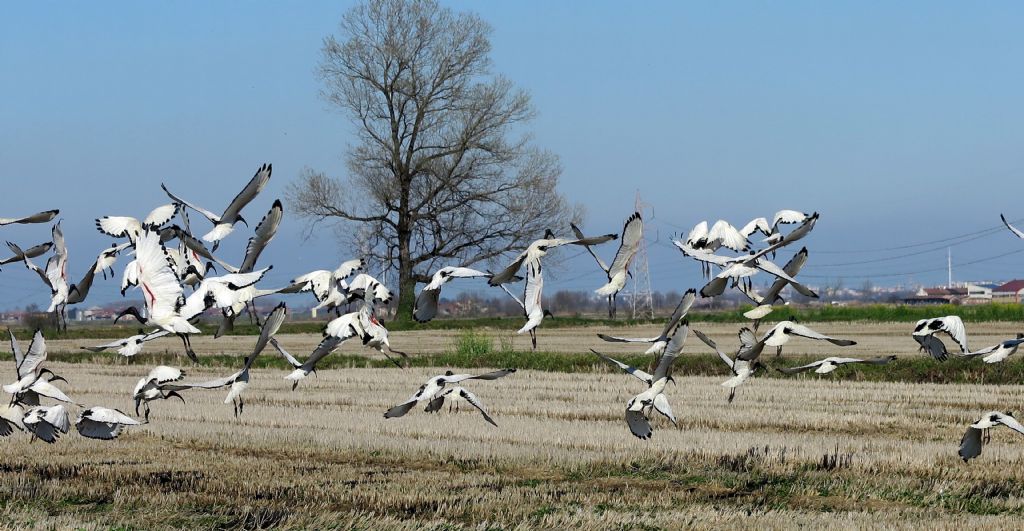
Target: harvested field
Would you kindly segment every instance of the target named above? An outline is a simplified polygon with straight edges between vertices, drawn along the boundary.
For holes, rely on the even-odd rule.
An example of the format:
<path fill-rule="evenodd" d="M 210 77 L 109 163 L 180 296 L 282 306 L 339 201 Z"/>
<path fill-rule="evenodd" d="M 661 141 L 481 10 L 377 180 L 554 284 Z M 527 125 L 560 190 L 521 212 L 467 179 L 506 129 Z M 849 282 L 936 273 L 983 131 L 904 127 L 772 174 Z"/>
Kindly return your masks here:
<path fill-rule="evenodd" d="M 236 421 L 222 391 L 186 391 L 187 406 L 175 401 L 153 402 L 152 422 L 109 442 L 87 440 L 72 432 L 53 445 L 30 443 L 25 433 L 6 438 L 0 461 L 3 517 L 7 527 L 259 528 L 584 527 L 730 527 L 849 526 L 1010 528 L 1017 525 L 1024 509 L 1024 441 L 1008 430 L 995 430 L 981 457 L 965 465 L 955 452 L 966 425 L 986 410 L 1016 408 L 1024 386 L 857 382 L 817 378 L 756 378 L 740 389 L 735 403 L 727 405 L 719 377 L 688 377 L 680 373 L 668 393 L 680 425 L 674 427 L 659 416 L 650 442 L 632 438 L 622 418 L 625 402 L 643 386 L 625 374 L 522 371 L 501 380 L 468 382 L 501 427 L 491 427 L 473 410 L 427 414 L 417 408 L 401 419 L 383 419 L 383 410 L 405 399 L 425 380 L 445 367 L 406 369 L 331 369 L 310 377 L 293 392 L 281 369 L 254 369 L 244 415 Z M 69 378 L 68 393 L 81 403 L 131 410 L 130 389 L 150 368 L 140 363 L 122 364 L 111 355 L 109 363 L 50 363 L 53 370 Z M 846 350 L 804 341 L 791 343 L 794 354 L 914 354 L 905 325 L 857 325 L 855 334 L 835 323 L 813 327 L 862 342 Z M 602 344 L 588 330 L 541 330 L 541 347 L 574 352 Z M 450 348 L 455 335 L 396 331 L 393 342 L 415 352 Z M 1007 325 L 972 326 L 972 339 L 978 347 L 1006 334 Z M 736 326 L 700 325 L 725 346 L 733 346 Z M 185 367 L 190 381 L 223 376 L 224 368 Z M 283 337 L 296 353 L 312 348 L 318 337 Z M 220 339 L 215 345 L 242 353 L 253 338 Z M 698 342 L 690 340 L 685 352 L 710 357 Z M 657 334 L 653 328 L 623 331 L 633 335 Z M 607 352 L 624 352 L 626 346 L 607 344 Z M 0 370 L 12 374 L 11 362 L 5 360 Z"/>
<path fill-rule="evenodd" d="M 910 336 L 914 323 L 824 322 L 804 323 L 823 334 L 856 340 L 858 345 L 841 349 L 811 341 L 794 341 L 785 347 L 786 352 L 797 356 L 842 354 L 856 356 L 872 356 L 894 354 L 901 356 L 918 356 L 918 345 Z M 612 354 L 636 352 L 638 346 L 621 343 L 607 343 L 596 337 L 597 333 L 620 336 L 637 337 L 657 336 L 661 331 L 661 324 L 630 327 L 609 327 L 599 326 L 556 328 L 546 328 L 542 325 L 538 333 L 538 349 L 553 353 L 581 353 L 593 348 Z M 438 354 L 451 348 L 465 330 L 413 330 L 390 332 L 392 345 L 411 354 Z M 191 341 L 199 354 L 222 354 L 245 355 L 253 343 L 252 336 L 225 336 L 215 340 L 212 335 L 197 335 Z M 1024 330 L 1017 322 L 983 322 L 970 324 L 971 348 L 978 348 L 998 343 Z M 736 333 L 745 323 L 694 323 L 692 327 L 706 333 L 724 348 L 738 345 Z M 514 330 L 482 328 L 475 331 L 494 338 L 497 343 L 505 342 L 516 350 L 530 350 L 529 335 L 516 335 Z M 311 352 L 322 338 L 315 334 L 279 334 L 279 338 L 295 354 Z M 101 344 L 124 336 L 112 335 L 101 339 L 47 340 L 52 353 L 80 352 L 80 346 Z M 182 352 L 180 340 L 172 337 L 159 339 L 147 344 L 145 351 L 175 353 Z M 355 342 L 351 342 L 340 347 L 339 352 L 357 355 L 370 353 Z M 705 353 L 696 341 L 688 344 L 686 353 Z M 761 331 L 767 330 L 774 322 L 766 321 Z"/>

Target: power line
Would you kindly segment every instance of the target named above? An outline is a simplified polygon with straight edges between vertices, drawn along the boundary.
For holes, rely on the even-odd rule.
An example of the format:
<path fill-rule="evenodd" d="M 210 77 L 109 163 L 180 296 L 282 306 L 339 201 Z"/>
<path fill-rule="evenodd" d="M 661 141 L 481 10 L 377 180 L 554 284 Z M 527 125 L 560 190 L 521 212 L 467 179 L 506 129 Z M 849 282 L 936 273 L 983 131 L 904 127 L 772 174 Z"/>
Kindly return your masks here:
<path fill-rule="evenodd" d="M 1001 224 L 984 229 L 956 236 L 928 241 L 883 248 L 851 250 L 816 250 L 815 252 L 819 254 L 863 254 L 877 252 L 883 252 L 909 249 L 929 245 L 940 244 L 974 236 L 980 237 L 999 232 L 1006 229 L 1004 225 Z M 1024 220 L 1024 219 L 1018 219 L 1011 223 L 1018 223 Z"/>
<path fill-rule="evenodd" d="M 813 264 L 813 267 L 843 267 L 885 262 L 942 251 L 951 247 L 970 242 L 996 234 L 999 231 L 985 231 L 985 233 L 953 243 L 949 243 L 924 250 L 886 257 L 864 260 L 841 263 Z M 819 251 L 814 251 L 814 253 L 822 253 Z"/>
<path fill-rule="evenodd" d="M 859 275 L 857 274 L 847 274 L 825 275 L 801 274 L 800 278 L 821 278 L 825 279 L 832 278 L 886 278 L 904 276 L 909 276 L 940 271 L 946 271 L 948 266 L 944 265 L 939 267 L 914 271 L 894 273 L 870 274 Z M 1024 252 L 1024 248 L 971 261 L 953 264 L 954 267 L 962 267 L 982 263 L 1012 255 L 1015 255 Z"/>
<path fill-rule="evenodd" d="M 930 245 L 943 244 L 937 249 L 944 249 L 948 243 L 963 239 L 965 241 L 956 243 L 962 243 L 1000 232 L 1006 229 L 1003 224 L 999 224 L 975 231 L 950 237 L 914 243 L 894 246 L 870 249 L 814 250 L 815 254 L 864 254 L 911 249 Z M 688 230 L 670 221 L 659 218 L 651 218 L 683 232 L 689 231 Z M 1012 220 L 1011 224 L 1024 222 L 1024 217 L 1016 220 Z"/>

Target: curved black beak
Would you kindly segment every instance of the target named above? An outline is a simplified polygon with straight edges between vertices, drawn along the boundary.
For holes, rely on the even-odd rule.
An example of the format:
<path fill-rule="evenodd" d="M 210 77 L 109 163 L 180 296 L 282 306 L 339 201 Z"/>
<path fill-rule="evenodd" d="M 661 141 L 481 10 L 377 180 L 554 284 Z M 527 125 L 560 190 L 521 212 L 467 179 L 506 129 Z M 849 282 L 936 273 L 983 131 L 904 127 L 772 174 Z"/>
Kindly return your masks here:
<path fill-rule="evenodd" d="M 117 317 L 115 318 L 114 323 L 118 323 L 119 319 L 128 315 L 132 316 L 142 324 L 146 324 L 148 320 L 142 317 L 136 307 L 132 306 L 119 313 Z"/>
<path fill-rule="evenodd" d="M 171 391 L 169 392 L 168 392 L 165 398 L 175 397 L 182 401 L 183 405 L 184 404 L 186 403 L 184 398 L 179 394 L 175 391 Z"/>
<path fill-rule="evenodd" d="M 239 215 L 237 221 L 243 223 L 248 228 L 249 226 L 247 222 L 243 217 Z"/>

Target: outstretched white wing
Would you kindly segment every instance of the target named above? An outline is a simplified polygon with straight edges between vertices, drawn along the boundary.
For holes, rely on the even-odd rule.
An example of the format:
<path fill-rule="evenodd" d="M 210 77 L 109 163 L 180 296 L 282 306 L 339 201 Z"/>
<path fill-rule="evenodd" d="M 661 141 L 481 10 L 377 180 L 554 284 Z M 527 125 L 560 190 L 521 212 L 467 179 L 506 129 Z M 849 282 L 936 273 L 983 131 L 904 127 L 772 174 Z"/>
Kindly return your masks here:
<path fill-rule="evenodd" d="M 613 276 L 617 273 L 626 271 L 630 262 L 636 254 L 643 237 L 643 222 L 640 213 L 636 212 L 625 221 L 620 242 L 620 246 L 607 272 L 609 276 Z"/>
<path fill-rule="evenodd" d="M 1019 238 L 1024 239 L 1024 232 L 1023 232 L 1016 228 L 1008 222 L 1004 215 L 1001 214 L 1000 216 L 1003 222 L 1009 230 Z"/>
<path fill-rule="evenodd" d="M 11 224 L 45 223 L 50 221 L 59 214 L 59 210 L 50 210 L 19 218 L 0 218 L 0 226 Z"/>
<path fill-rule="evenodd" d="M 37 372 L 41 363 L 46 360 L 47 352 L 45 341 L 41 330 L 36 330 L 27 351 L 24 356 L 21 363 L 17 368 L 18 378 L 22 378 L 30 373 Z"/>
<path fill-rule="evenodd" d="M 175 314 L 178 301 L 182 296 L 183 290 L 169 264 L 163 246 L 160 242 L 158 232 L 146 231 L 139 238 L 136 243 L 136 260 L 139 284 L 143 292 L 148 314 L 152 318 L 156 319 Z"/>
<path fill-rule="evenodd" d="M 187 201 L 171 193 L 163 183 L 161 187 L 168 196 L 176 203 L 189 207 L 202 215 L 213 223 L 217 223 L 220 221 L 220 217 L 208 210 Z"/>
<path fill-rule="evenodd" d="M 481 413 L 485 420 L 496 427 L 498 426 L 484 408 L 482 404 L 474 394 L 462 387 L 458 387 L 459 396 L 464 399 Z"/>
<path fill-rule="evenodd" d="M 625 413 L 625 419 L 632 434 L 641 439 L 649 439 L 653 432 L 648 420 L 642 411 L 635 411 L 628 408 Z"/>
<path fill-rule="evenodd" d="M 649 385 L 653 382 L 653 377 L 649 374 L 641 370 L 616 360 L 598 352 L 594 349 L 590 349 L 593 353 L 609 363 L 615 365 L 624 371 Z"/>
<path fill-rule="evenodd" d="M 723 361 L 728 365 L 730 369 L 734 369 L 734 360 L 718 348 L 716 343 L 704 334 L 698 330 L 693 330 L 694 334 L 704 343 L 715 351 Z"/>
<path fill-rule="evenodd" d="M 244 207 L 254 199 L 270 180 L 272 172 L 272 165 L 264 163 L 257 171 L 241 192 L 239 192 L 222 214 L 221 219 L 232 221 L 236 218 Z"/>
<path fill-rule="evenodd" d="M 851 340 L 837 339 L 817 332 L 803 325 L 790 322 L 787 326 L 788 333 L 799 336 L 817 340 L 824 340 L 829 342 L 838 346 L 851 346 L 856 344 L 856 342 Z"/>
<path fill-rule="evenodd" d="M 607 273 L 609 271 L 609 267 L 593 250 L 591 246 L 585 246 L 586 249 L 591 255 L 595 260 L 599 266 L 603 271 Z M 586 238 L 582 232 L 574 223 L 570 223 L 570 226 L 576 237 L 579 239 Z"/>
<path fill-rule="evenodd" d="M 638 343 L 653 343 L 661 339 L 660 337 L 642 338 L 631 338 L 607 335 L 598 333 L 597 336 L 603 340 L 609 342 Z"/>
<path fill-rule="evenodd" d="M 923 319 L 918 322 L 913 333 L 914 336 L 924 336 L 931 335 L 939 331 L 947 333 L 960 347 L 962 352 L 966 353 L 970 352 L 967 342 L 967 336 L 966 329 L 960 317 L 955 315 L 950 315 L 944 317 L 929 319 Z"/>
<path fill-rule="evenodd" d="M 365 266 L 365 260 L 361 258 L 343 261 L 333 273 L 336 280 L 341 280 L 347 278 L 357 271 L 363 269 Z"/>
<path fill-rule="evenodd" d="M 707 238 L 709 242 L 716 242 L 723 246 L 738 252 L 744 251 L 748 248 L 749 244 L 746 237 L 738 230 L 734 226 L 723 220 L 719 220 L 710 228 Z"/>
<path fill-rule="evenodd" d="M 275 200 L 272 207 L 259 223 L 256 228 L 254 236 L 249 239 L 243 261 L 238 272 L 248 272 L 253 270 L 260 254 L 275 236 L 283 216 L 283 206 L 280 200 Z"/>
<path fill-rule="evenodd" d="M 1024 434 L 1024 426 L 1013 417 L 1007 414 L 998 414 L 998 422 L 1019 433 Z"/>
<path fill-rule="evenodd" d="M 21 376 L 20 371 L 20 367 L 22 364 L 24 356 L 16 339 L 12 331 L 8 329 L 10 340 L 11 349 L 15 360 L 16 373 L 20 379 Z"/>
<path fill-rule="evenodd" d="M 777 370 L 785 374 L 794 374 L 802 372 L 819 367 L 828 360 L 819 360 L 806 365 L 795 367 L 776 367 Z"/>
<path fill-rule="evenodd" d="M 980 455 L 982 450 L 982 430 L 974 427 L 969 427 L 962 438 L 958 454 L 965 462 Z"/>

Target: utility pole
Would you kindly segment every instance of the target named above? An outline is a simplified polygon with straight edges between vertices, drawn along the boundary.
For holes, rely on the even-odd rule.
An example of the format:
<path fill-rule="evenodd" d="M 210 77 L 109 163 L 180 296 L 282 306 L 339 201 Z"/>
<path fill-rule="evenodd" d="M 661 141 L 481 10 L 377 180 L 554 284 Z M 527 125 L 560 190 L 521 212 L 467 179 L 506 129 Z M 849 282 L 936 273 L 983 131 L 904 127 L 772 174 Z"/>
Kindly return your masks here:
<path fill-rule="evenodd" d="M 951 248 L 947 246 L 947 254 L 948 274 L 948 278 L 947 289 L 952 289 L 953 286 L 952 275 Z"/>
<path fill-rule="evenodd" d="M 653 301 L 649 268 L 649 264 L 646 246 L 646 237 L 640 239 L 639 249 L 633 263 L 633 284 L 631 289 L 632 313 L 632 318 L 637 319 L 639 315 L 653 320 L 654 314 Z M 635 202 L 635 211 L 640 212 L 642 217 L 646 217 L 644 210 L 645 203 L 642 202 L 639 191 L 637 190 Z"/>

